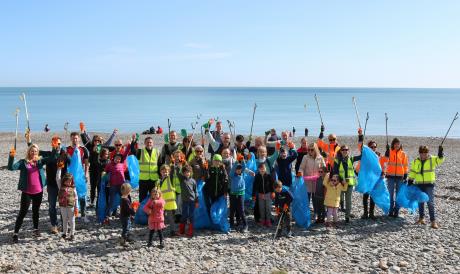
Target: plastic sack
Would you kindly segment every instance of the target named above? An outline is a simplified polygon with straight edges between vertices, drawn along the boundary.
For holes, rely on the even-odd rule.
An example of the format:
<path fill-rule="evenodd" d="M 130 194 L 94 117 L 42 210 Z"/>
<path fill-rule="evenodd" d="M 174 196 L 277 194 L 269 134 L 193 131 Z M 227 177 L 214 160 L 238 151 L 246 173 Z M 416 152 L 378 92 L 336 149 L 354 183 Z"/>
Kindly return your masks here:
<path fill-rule="evenodd" d="M 381 208 L 384 213 L 387 214 L 389 213 L 390 205 L 390 197 L 385 180 L 381 177 L 375 184 L 374 188 L 373 189 L 370 193 L 370 195 L 373 200 L 377 206 Z"/>
<path fill-rule="evenodd" d="M 243 177 L 245 181 L 245 200 L 248 201 L 252 201 L 252 192 L 253 188 L 254 180 L 255 177 L 251 176 L 247 173 L 243 173 Z M 246 163 L 246 168 L 254 172 L 255 174 L 257 171 L 257 167 L 254 153 L 250 153 L 251 157 Z"/>
<path fill-rule="evenodd" d="M 204 184 L 202 180 L 197 181 L 197 190 L 199 203 L 199 207 L 195 209 L 194 214 L 194 228 L 198 229 L 202 229 L 210 227 L 211 223 L 210 216 L 209 218 L 204 200 L 203 193 L 202 189 L 203 189 Z"/>
<path fill-rule="evenodd" d="M 358 183 L 355 189 L 359 192 L 364 194 L 369 192 L 373 190 L 375 185 L 380 178 L 382 170 L 379 161 L 378 157 L 375 152 L 373 152 L 368 146 L 363 146 L 360 163 L 360 170 L 358 176 Z"/>
<path fill-rule="evenodd" d="M 86 198 L 87 192 L 87 190 L 86 179 L 81 160 L 80 154 L 80 150 L 76 147 L 70 161 L 70 165 L 68 167 L 68 172 L 72 174 L 73 176 L 78 198 Z"/>
<path fill-rule="evenodd" d="M 135 223 L 141 225 L 147 225 L 148 223 L 148 215 L 143 211 L 144 207 L 147 203 L 150 198 L 150 196 L 147 196 L 140 204 L 137 211 L 136 212 L 134 220 Z"/>
<path fill-rule="evenodd" d="M 215 224 L 219 224 L 219 223 L 222 218 L 224 214 L 224 211 L 227 206 L 226 200 L 224 196 L 221 196 L 219 199 L 212 204 L 210 212 L 211 218 L 212 223 Z"/>
<path fill-rule="evenodd" d="M 138 159 L 134 156 L 136 155 L 131 155 L 127 157 L 127 165 L 130 178 L 130 184 L 132 188 L 133 189 L 137 189 L 139 186 L 139 181 L 140 169 Z"/>
<path fill-rule="evenodd" d="M 310 210 L 308 202 L 308 197 L 304 180 L 302 177 L 294 177 L 290 190 L 293 197 L 293 200 L 291 206 L 292 211 L 292 215 L 296 223 L 299 227 L 306 228 L 310 227 Z"/>
<path fill-rule="evenodd" d="M 99 222 L 102 223 L 105 219 L 107 215 L 107 208 L 109 201 L 109 192 L 107 187 L 110 177 L 107 173 L 106 176 L 105 174 L 101 179 L 100 186 L 100 190 L 98 194 L 97 213 L 97 217 Z M 121 202 L 121 197 L 119 193 L 115 195 L 115 199 L 109 212 L 113 212 L 117 209 Z"/>
<path fill-rule="evenodd" d="M 401 184 L 401 185 L 397 194 L 396 199 L 396 203 L 401 207 L 407 208 L 408 209 L 410 213 L 414 213 L 418 208 L 419 203 L 428 202 L 429 198 L 427 194 L 423 192 L 417 187 L 412 185 L 413 186 L 408 186 L 405 184 Z"/>
<path fill-rule="evenodd" d="M 204 200 L 203 191 L 202 191 L 204 184 L 202 181 L 199 181 L 197 185 L 197 190 L 199 197 L 199 208 L 195 209 L 194 216 L 194 227 L 197 229 L 205 229 L 218 230 L 227 233 L 230 229 L 228 218 L 228 211 L 226 198 L 223 196 L 211 205 L 211 212 L 214 211 L 215 224 L 212 222 L 205 204 Z"/>

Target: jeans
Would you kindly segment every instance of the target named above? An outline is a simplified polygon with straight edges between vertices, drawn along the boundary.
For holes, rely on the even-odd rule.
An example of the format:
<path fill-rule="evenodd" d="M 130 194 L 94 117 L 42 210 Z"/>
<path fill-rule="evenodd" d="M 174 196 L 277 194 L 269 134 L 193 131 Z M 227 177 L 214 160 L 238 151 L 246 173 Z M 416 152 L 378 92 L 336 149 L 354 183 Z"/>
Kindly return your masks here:
<path fill-rule="evenodd" d="M 352 186 L 348 185 L 347 191 L 341 193 L 345 195 L 345 216 L 346 218 L 350 218 L 350 216 L 352 205 L 352 194 L 354 186 Z"/>
<path fill-rule="evenodd" d="M 392 215 L 397 215 L 399 212 L 399 206 L 396 202 L 395 204 L 396 197 L 400 187 L 403 182 L 403 181 L 402 177 L 388 177 L 387 180 L 387 184 L 390 196 L 390 207 L 389 214 Z"/>
<path fill-rule="evenodd" d="M 109 193 L 109 202 L 107 207 L 106 208 L 106 216 L 110 216 L 111 210 L 116 211 L 116 207 L 114 210 L 114 207 L 115 199 L 117 195 L 121 195 L 120 191 L 121 187 L 121 185 L 117 185 L 119 186 L 110 186 Z"/>
<path fill-rule="evenodd" d="M 208 216 L 210 216 L 210 212 L 212 204 L 221 197 L 210 197 L 207 193 L 203 191 L 203 196 L 205 204 L 207 210 Z"/>
<path fill-rule="evenodd" d="M 53 186 L 49 185 L 47 187 L 48 197 L 49 211 L 48 209 L 51 224 L 52 226 L 56 226 L 58 225 L 57 214 L 56 203 L 57 205 L 58 191 L 59 191 L 57 186 Z"/>
<path fill-rule="evenodd" d="M 193 224 L 194 213 L 195 207 L 195 202 L 193 201 L 189 201 L 185 202 L 182 202 L 182 208 L 181 223 L 185 224 L 188 222 L 191 224 Z"/>
<path fill-rule="evenodd" d="M 39 221 L 39 211 L 43 196 L 43 192 L 41 192 L 37 194 L 27 194 L 23 192 L 22 191 L 20 204 L 20 208 L 15 224 L 14 233 L 18 233 L 23 223 L 23 221 L 27 213 L 30 206 L 31 201 L 32 203 L 32 211 L 33 227 L 34 229 L 38 229 Z"/>
<path fill-rule="evenodd" d="M 263 222 L 270 221 L 271 219 L 271 208 L 272 202 L 271 197 L 271 193 L 265 193 L 267 194 L 259 193 L 258 194 L 260 218 L 260 221 Z"/>
<path fill-rule="evenodd" d="M 428 195 L 429 199 L 428 203 L 427 201 L 429 211 L 430 221 L 433 222 L 435 221 L 435 216 L 434 197 L 434 184 L 417 184 L 417 186 L 420 190 Z M 419 203 L 419 216 L 420 218 L 424 218 L 424 204 L 426 203 Z"/>
<path fill-rule="evenodd" d="M 131 219 L 128 215 L 128 217 L 120 217 L 120 219 L 122 226 L 122 235 L 121 233 L 122 238 L 126 239 L 128 236 L 131 229 Z"/>
<path fill-rule="evenodd" d="M 241 225 L 245 226 L 247 225 L 246 219 L 244 211 L 244 195 L 235 195 L 231 194 L 230 197 L 230 225 L 233 226 L 235 217 L 236 217 L 236 221 L 237 225 L 243 224 Z"/>
<path fill-rule="evenodd" d="M 151 191 L 154 187 L 156 182 L 151 180 L 139 180 L 139 201 L 141 202 L 147 197 L 148 197 Z"/>

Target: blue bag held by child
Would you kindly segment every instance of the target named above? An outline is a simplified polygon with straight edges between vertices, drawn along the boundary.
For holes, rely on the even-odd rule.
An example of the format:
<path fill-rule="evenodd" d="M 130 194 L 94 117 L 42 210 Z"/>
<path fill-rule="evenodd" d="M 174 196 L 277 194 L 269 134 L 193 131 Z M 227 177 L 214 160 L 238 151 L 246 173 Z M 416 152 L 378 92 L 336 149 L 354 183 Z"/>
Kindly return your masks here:
<path fill-rule="evenodd" d="M 194 216 L 194 227 L 197 229 L 208 229 L 217 230 L 227 233 L 230 229 L 228 218 L 228 214 L 227 203 L 225 196 L 221 197 L 211 205 L 211 210 L 210 208 L 211 215 L 214 220 L 212 222 L 204 201 L 203 193 L 202 188 L 203 190 L 204 183 L 200 180 L 197 185 L 197 190 L 199 201 L 199 208 L 195 209 Z"/>
<path fill-rule="evenodd" d="M 107 202 L 108 196 L 106 192 L 108 183 L 109 183 L 110 178 L 110 174 L 105 174 L 101 179 L 100 186 L 100 190 L 98 194 L 97 213 L 98 220 L 101 224 L 104 221 L 107 216 Z M 113 212 L 117 209 L 121 202 L 121 198 L 120 194 L 117 194 L 110 210 L 109 211 L 109 212 Z"/>
<path fill-rule="evenodd" d="M 70 165 L 68 167 L 68 172 L 72 174 L 74 179 L 74 183 L 77 191 L 78 198 L 86 198 L 87 190 L 86 179 L 81 160 L 80 154 L 80 150 L 76 147 L 70 161 Z"/>
<path fill-rule="evenodd" d="M 297 225 L 303 228 L 308 228 L 310 225 L 310 209 L 308 205 L 308 197 L 305 183 L 303 177 L 294 177 L 290 190 L 293 197 L 293 200 L 291 205 L 292 211 L 292 215 Z"/>
<path fill-rule="evenodd" d="M 254 179 L 255 177 L 249 175 L 248 173 L 244 172 L 243 177 L 245 181 L 245 201 L 252 201 L 252 194 Z M 257 171 L 257 167 L 255 159 L 255 155 L 252 153 L 250 153 L 251 157 L 246 163 L 246 168 L 254 172 L 255 174 Z"/>
<path fill-rule="evenodd" d="M 362 154 L 360 162 L 360 171 L 358 175 L 358 183 L 355 189 L 359 192 L 364 194 L 372 191 L 375 185 L 380 178 L 382 170 L 379 161 L 378 157 L 375 152 L 373 152 L 368 146 L 363 146 Z"/>
<path fill-rule="evenodd" d="M 219 199 L 212 204 L 210 212 L 212 224 L 219 224 L 220 220 L 221 220 L 223 215 L 224 215 L 224 211 L 227 206 L 226 200 L 224 196 L 221 196 Z"/>
<path fill-rule="evenodd" d="M 211 221 L 207 212 L 206 206 L 204 200 L 202 189 L 203 189 L 204 184 L 202 180 L 197 181 L 197 190 L 199 203 L 199 207 L 195 209 L 194 214 L 194 226 L 196 229 L 200 229 L 209 228 L 211 224 Z"/>
<path fill-rule="evenodd" d="M 386 185 L 384 178 L 380 178 L 376 183 L 373 189 L 370 193 L 370 195 L 373 200 L 377 206 L 381 208 L 384 213 L 387 214 L 389 213 L 390 205 L 390 199 L 389 192 Z"/>
<path fill-rule="evenodd" d="M 144 208 L 150 198 L 150 196 L 147 196 L 140 204 L 136 212 L 134 221 L 136 224 L 143 225 L 147 225 L 148 223 L 148 215 L 145 213 Z"/>
<path fill-rule="evenodd" d="M 139 186 L 139 181 L 140 169 L 138 159 L 133 155 L 131 155 L 127 157 L 127 165 L 130 178 L 130 182 L 132 189 L 137 189 Z"/>

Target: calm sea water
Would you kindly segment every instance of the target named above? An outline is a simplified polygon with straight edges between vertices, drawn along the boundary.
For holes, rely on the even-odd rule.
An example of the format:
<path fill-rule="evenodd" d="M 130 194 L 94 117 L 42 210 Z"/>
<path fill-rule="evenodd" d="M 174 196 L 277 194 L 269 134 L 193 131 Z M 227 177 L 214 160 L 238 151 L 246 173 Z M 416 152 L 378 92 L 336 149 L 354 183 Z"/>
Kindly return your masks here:
<path fill-rule="evenodd" d="M 355 95 L 363 128 L 367 111 L 369 114 L 367 135 L 385 135 L 385 111 L 389 117 L 388 127 L 390 135 L 425 136 L 442 136 L 446 131 L 455 112 L 460 110 L 460 89 L 385 89 L 363 88 L 216 88 L 208 87 L 202 88 L 122 87 L 86 88 L 0 88 L 0 131 L 14 131 L 15 127 L 14 109 L 20 106 L 20 131 L 26 127 L 24 107 L 18 96 L 23 92 L 27 93 L 31 130 L 42 131 L 46 122 L 53 131 L 62 131 L 66 121 L 71 130 L 77 130 L 80 121 L 84 121 L 90 131 L 111 131 L 114 127 L 123 132 L 139 132 L 153 126 L 159 125 L 167 130 L 167 118 L 171 119 L 173 129 L 186 129 L 191 131 L 191 123 L 195 121 L 198 113 L 202 115 L 199 125 L 203 124 L 208 118 L 213 117 L 224 121 L 224 128 L 228 128 L 227 120 L 234 121 L 237 133 L 247 134 L 250 130 L 253 106 L 257 103 L 254 125 L 254 133 L 260 134 L 273 127 L 279 130 L 296 128 L 297 135 L 303 135 L 304 128 L 310 128 L 310 135 L 317 135 L 320 127 L 320 118 L 317 111 L 314 93 L 318 95 L 326 131 L 344 135 L 354 135 L 358 126 L 351 98 Z M 451 132 L 451 137 L 460 137 L 460 124 L 456 124 Z"/>

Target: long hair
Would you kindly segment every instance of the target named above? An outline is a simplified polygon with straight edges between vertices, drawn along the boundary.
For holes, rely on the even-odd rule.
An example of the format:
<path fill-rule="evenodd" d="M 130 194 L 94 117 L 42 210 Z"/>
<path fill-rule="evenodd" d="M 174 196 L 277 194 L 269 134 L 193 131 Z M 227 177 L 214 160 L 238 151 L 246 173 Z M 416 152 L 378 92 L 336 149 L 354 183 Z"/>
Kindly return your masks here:
<path fill-rule="evenodd" d="M 30 153 L 33 148 L 37 149 L 38 152 L 39 150 L 39 148 L 37 144 L 31 144 L 27 149 L 26 151 L 25 160 L 28 162 L 38 161 L 40 157 L 37 155 L 35 158 L 31 159 L 30 157 Z"/>
<path fill-rule="evenodd" d="M 313 149 L 314 150 L 314 154 L 315 154 L 313 158 L 316 159 L 320 154 L 319 149 L 316 143 L 310 143 L 308 146 L 309 149 Z"/>
<path fill-rule="evenodd" d="M 75 187 L 73 175 L 71 173 L 68 173 L 64 174 L 64 175 L 61 180 L 61 187 L 64 186 L 64 182 L 69 181 L 67 180 L 71 180 L 70 188 L 71 187 Z"/>

